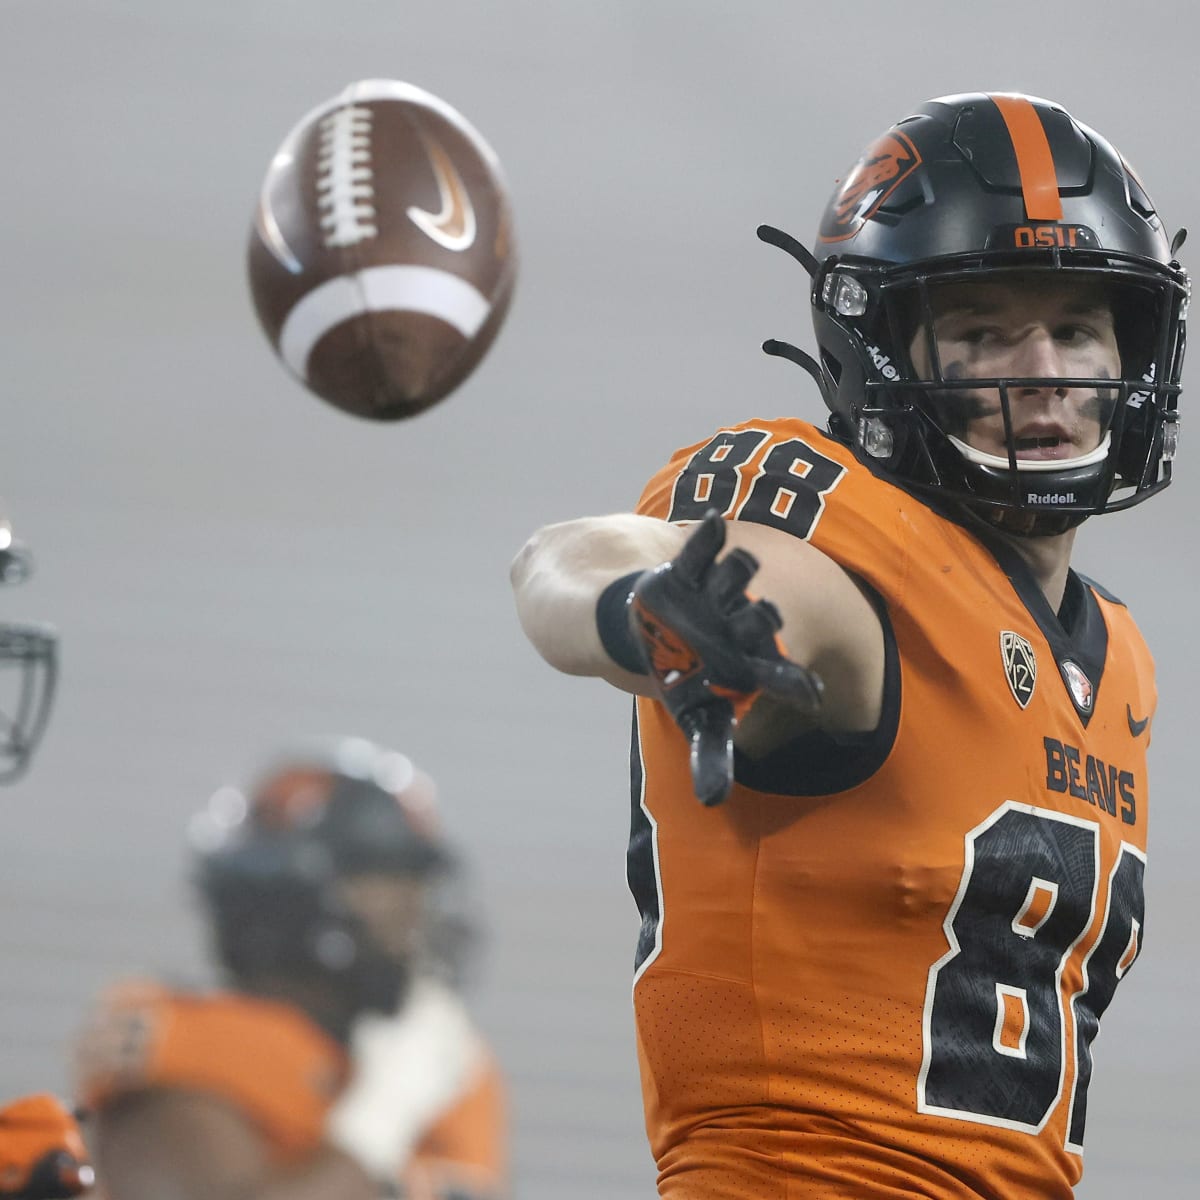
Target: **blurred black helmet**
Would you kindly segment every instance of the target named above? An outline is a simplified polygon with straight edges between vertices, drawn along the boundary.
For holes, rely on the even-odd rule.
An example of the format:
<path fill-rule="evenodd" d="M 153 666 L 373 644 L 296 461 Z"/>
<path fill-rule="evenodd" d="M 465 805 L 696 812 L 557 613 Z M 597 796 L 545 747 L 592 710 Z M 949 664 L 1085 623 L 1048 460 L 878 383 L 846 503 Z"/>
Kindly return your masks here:
<path fill-rule="evenodd" d="M 191 827 L 199 887 L 208 913 L 217 956 L 237 985 L 254 992 L 260 980 L 306 980 L 335 990 L 348 1017 L 359 1011 L 395 1012 L 415 972 L 452 978 L 471 931 L 454 923 L 443 897 L 461 888 L 459 865 L 438 834 L 433 782 L 404 756 L 351 737 L 278 761 L 246 794 L 232 787 L 219 790 Z M 384 944 L 346 897 L 345 882 L 368 873 L 419 880 L 428 898 L 413 951 L 401 954 Z"/>
<path fill-rule="evenodd" d="M 52 705 L 57 677 L 57 636 L 52 628 L 44 624 L 0 622 L 0 783 L 12 782 L 25 771 L 46 727 Z M 25 547 L 14 541 L 9 523 L 0 516 L 0 585 L 19 583 L 28 578 L 32 568 L 32 558 Z"/>
<path fill-rule="evenodd" d="M 1057 533 L 1096 513 L 1129 507 L 1168 485 L 1178 437 L 1177 410 L 1189 289 L 1187 274 L 1175 259 L 1182 232 L 1170 243 L 1146 191 L 1131 167 L 1110 143 L 1052 102 L 1020 95 L 970 94 L 931 100 L 872 142 L 838 187 L 822 217 L 814 253 L 768 226 L 759 235 L 790 250 L 814 276 L 811 296 L 819 362 L 780 342 L 765 347 L 800 362 L 816 376 L 831 412 L 830 429 L 870 465 L 905 485 L 944 496 L 1014 533 Z M 1023 284 L 1032 277 L 1099 288 L 1112 310 L 1120 362 L 1120 379 L 964 378 L 942 370 L 932 329 L 938 289 L 951 284 Z M 1095 389 L 1103 436 L 1096 450 L 1075 457 L 1034 461 L 1018 457 L 1008 392 L 1037 385 Z M 947 417 L 958 397 L 981 388 L 999 394 L 1008 452 L 988 455 L 965 444 Z M 925 370 L 916 370 L 911 347 L 923 344 Z"/>

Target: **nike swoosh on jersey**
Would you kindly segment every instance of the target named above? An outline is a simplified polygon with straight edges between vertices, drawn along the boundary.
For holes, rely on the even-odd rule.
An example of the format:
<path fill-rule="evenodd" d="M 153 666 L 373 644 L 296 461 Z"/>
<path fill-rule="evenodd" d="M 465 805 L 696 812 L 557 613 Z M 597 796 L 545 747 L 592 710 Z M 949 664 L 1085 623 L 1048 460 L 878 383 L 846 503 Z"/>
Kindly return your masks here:
<path fill-rule="evenodd" d="M 432 140 L 425 140 L 426 149 L 439 189 L 440 211 L 433 213 L 414 205 L 406 210 L 408 217 L 428 236 L 446 249 L 457 251 L 467 249 L 475 241 L 476 225 L 474 209 L 467 189 L 449 156 L 442 147 Z"/>
<path fill-rule="evenodd" d="M 1129 729 L 1132 736 L 1136 738 L 1143 733 L 1149 723 L 1150 717 L 1148 716 L 1139 720 L 1134 718 L 1131 708 L 1127 702 L 1127 717 Z"/>

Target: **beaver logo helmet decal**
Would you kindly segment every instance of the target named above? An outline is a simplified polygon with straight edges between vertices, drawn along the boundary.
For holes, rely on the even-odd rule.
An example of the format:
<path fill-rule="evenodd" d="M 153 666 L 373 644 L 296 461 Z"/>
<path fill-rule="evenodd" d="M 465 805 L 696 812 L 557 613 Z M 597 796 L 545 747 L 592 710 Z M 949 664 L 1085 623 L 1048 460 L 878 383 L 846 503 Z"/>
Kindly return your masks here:
<path fill-rule="evenodd" d="M 840 241 L 854 236 L 895 190 L 923 161 L 914 143 L 904 134 L 893 128 L 870 144 L 843 182 L 828 210 L 819 232 L 819 239 L 825 242 Z"/>

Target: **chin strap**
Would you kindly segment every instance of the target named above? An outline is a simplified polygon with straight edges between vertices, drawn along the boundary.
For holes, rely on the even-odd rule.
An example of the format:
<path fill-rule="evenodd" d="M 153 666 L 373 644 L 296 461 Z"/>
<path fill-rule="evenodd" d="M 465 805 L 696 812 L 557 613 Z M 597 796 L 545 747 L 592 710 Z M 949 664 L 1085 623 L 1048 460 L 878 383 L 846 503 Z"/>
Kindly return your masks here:
<path fill-rule="evenodd" d="M 1046 510 L 1020 510 L 997 508 L 983 510 L 973 509 L 963 503 L 960 507 L 962 512 L 991 529 L 1019 537 L 1033 537 L 1056 536 L 1080 525 L 1092 514 L 1079 512 L 1057 513 Z"/>

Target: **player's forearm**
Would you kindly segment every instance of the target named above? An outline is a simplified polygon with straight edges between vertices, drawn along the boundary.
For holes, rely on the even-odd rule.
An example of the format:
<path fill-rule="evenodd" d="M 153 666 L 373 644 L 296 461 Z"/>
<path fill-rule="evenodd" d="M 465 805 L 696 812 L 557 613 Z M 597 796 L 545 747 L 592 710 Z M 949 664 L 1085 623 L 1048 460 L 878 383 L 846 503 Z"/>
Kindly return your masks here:
<path fill-rule="evenodd" d="M 630 514 L 581 519 L 542 528 L 525 544 L 512 564 L 511 577 L 520 621 L 526 634 L 540 654 L 556 669 L 571 674 L 602 677 L 628 691 L 641 691 L 645 681 L 618 667 L 605 651 L 596 626 L 596 604 L 603 590 L 618 577 L 653 566 L 673 556 L 684 542 L 686 530 L 656 519 Z"/>

